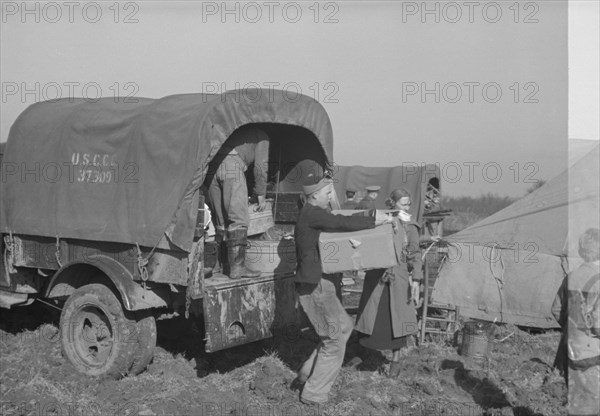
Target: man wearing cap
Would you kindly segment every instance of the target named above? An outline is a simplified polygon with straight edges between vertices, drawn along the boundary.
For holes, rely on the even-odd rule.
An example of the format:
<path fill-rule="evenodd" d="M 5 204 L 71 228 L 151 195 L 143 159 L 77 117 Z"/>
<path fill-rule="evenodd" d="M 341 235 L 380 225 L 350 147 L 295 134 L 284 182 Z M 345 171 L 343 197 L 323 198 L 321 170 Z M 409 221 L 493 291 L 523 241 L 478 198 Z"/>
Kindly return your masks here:
<path fill-rule="evenodd" d="M 257 277 L 261 273 L 250 269 L 245 265 L 245 252 L 247 241 L 247 232 L 249 224 L 248 203 L 248 192 L 245 173 L 249 166 L 253 165 L 254 179 L 255 183 L 253 191 L 257 198 L 259 211 L 264 210 L 266 204 L 267 168 L 269 152 L 269 137 L 263 130 L 251 125 L 246 125 L 234 131 L 220 149 L 210 165 L 206 181 L 208 185 L 208 194 L 212 212 L 214 214 L 217 248 L 217 266 L 212 272 L 219 272 L 224 269 L 223 264 L 226 256 L 229 269 L 228 274 L 231 279 L 236 279 L 242 277 Z M 223 248 L 225 242 L 227 256 L 222 255 Z"/>
<path fill-rule="evenodd" d="M 375 201 L 381 188 L 382 187 L 375 185 L 365 187 L 367 194 L 357 205 L 356 209 L 360 210 L 375 209 Z"/>
<path fill-rule="evenodd" d="M 346 199 L 341 208 L 343 209 L 352 210 L 356 209 L 356 207 L 358 203 L 355 199 L 356 194 L 356 190 L 355 190 L 351 188 L 347 188 L 345 192 Z"/>
<path fill-rule="evenodd" d="M 342 365 L 346 346 L 354 325 L 352 320 L 345 310 L 336 294 L 336 286 L 331 275 L 323 275 L 318 246 L 319 235 L 323 231 L 329 232 L 352 231 L 373 228 L 377 225 L 392 221 L 383 213 L 378 211 L 375 217 L 334 215 L 328 210 L 333 191 L 332 180 L 325 178 L 315 179 L 303 187 L 307 202 L 300 211 L 295 230 L 296 251 L 297 257 L 296 289 L 300 303 L 320 339 L 320 343 L 300 369 L 295 384 L 304 384 L 300 398 L 303 403 L 312 405 L 326 403 L 329 398 L 329 393 Z"/>

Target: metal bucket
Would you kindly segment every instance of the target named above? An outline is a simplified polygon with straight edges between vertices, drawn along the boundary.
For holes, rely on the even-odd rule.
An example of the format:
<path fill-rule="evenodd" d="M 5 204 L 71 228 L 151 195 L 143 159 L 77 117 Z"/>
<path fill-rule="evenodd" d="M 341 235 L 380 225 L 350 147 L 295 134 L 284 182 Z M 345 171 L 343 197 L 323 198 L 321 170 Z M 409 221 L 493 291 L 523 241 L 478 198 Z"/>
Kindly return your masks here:
<path fill-rule="evenodd" d="M 293 273 L 296 269 L 296 248 L 294 240 L 285 240 L 248 240 L 248 246 L 246 252 L 246 263 L 252 270 L 259 270 L 263 273 L 269 274 L 274 273 Z"/>
<path fill-rule="evenodd" d="M 488 354 L 489 350 L 489 337 L 488 332 L 490 327 L 490 323 L 471 321 L 466 323 L 462 331 L 461 355 L 463 356 L 472 358 L 477 361 L 484 361 Z"/>

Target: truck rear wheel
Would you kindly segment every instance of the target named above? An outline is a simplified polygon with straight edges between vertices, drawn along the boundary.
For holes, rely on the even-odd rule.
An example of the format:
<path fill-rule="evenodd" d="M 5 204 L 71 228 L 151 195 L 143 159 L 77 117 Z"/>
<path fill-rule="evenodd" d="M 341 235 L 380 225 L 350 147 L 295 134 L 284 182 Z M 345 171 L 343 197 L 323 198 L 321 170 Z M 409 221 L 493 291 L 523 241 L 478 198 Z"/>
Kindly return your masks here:
<path fill-rule="evenodd" d="M 61 340 L 63 353 L 79 372 L 95 376 L 106 376 L 114 378 L 120 378 L 130 373 L 136 357 L 148 348 L 141 348 L 139 343 L 142 333 L 141 326 L 148 339 L 154 320 L 152 316 L 144 318 L 140 322 L 146 321 L 144 325 L 138 325 L 133 314 L 125 312 L 119 300 L 108 287 L 101 284 L 89 284 L 75 290 L 65 303 L 61 316 Z M 141 372 L 149 362 L 147 354 L 143 354 L 145 363 L 138 361 L 136 368 L 137 372 Z"/>

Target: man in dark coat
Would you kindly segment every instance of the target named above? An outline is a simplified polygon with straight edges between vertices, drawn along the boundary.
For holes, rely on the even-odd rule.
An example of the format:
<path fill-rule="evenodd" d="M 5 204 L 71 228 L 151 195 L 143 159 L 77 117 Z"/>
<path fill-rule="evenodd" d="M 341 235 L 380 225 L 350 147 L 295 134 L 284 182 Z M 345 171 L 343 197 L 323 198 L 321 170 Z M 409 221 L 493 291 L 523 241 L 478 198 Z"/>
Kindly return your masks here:
<path fill-rule="evenodd" d="M 303 187 L 306 198 L 306 203 L 300 212 L 295 229 L 295 235 L 297 258 L 296 289 L 303 309 L 320 338 L 320 343 L 303 365 L 298 374 L 297 383 L 305 383 L 301 395 L 301 402 L 309 404 L 318 404 L 327 402 L 331 388 L 341 368 L 347 343 L 353 328 L 353 321 L 345 310 L 336 294 L 336 288 L 332 276 L 323 274 L 318 246 L 319 235 L 323 231 L 329 232 L 354 231 L 371 228 L 392 220 L 381 212 L 377 212 L 376 217 L 332 215 L 329 211 L 329 204 L 333 190 L 331 180 L 324 178 Z"/>
<path fill-rule="evenodd" d="M 231 279 L 236 279 L 242 277 L 258 277 L 260 273 L 249 269 L 245 263 L 245 252 L 247 241 L 247 232 L 249 223 L 248 204 L 248 192 L 245 173 L 249 166 L 253 165 L 254 179 L 255 184 L 253 191 L 257 198 L 259 211 L 264 209 L 266 204 L 267 168 L 269 152 L 269 138 L 263 130 L 251 125 L 247 125 L 236 130 L 223 145 L 211 163 L 207 177 L 209 201 L 214 215 L 217 247 L 217 256 L 218 260 L 223 260 L 221 254 L 224 240 L 227 247 L 227 257 L 229 268 L 228 274 Z M 213 272 L 219 272 L 220 261 L 217 267 Z"/>
<path fill-rule="evenodd" d="M 352 210 L 356 209 L 358 202 L 355 198 L 356 196 L 356 190 L 349 188 L 350 189 L 346 189 L 345 193 L 346 199 L 341 208 L 343 209 Z"/>
<path fill-rule="evenodd" d="M 382 187 L 374 185 L 373 186 L 369 186 L 365 187 L 367 194 L 358 204 L 356 208 L 357 210 L 361 210 L 374 209 L 375 207 L 375 201 L 378 195 L 381 188 Z"/>

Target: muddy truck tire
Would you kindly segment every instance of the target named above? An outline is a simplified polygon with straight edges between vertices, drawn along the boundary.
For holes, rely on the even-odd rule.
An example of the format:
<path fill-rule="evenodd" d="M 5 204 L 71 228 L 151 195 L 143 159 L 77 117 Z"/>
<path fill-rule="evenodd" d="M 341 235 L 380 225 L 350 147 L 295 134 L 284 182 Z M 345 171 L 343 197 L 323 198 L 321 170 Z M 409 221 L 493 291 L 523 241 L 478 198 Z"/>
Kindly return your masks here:
<path fill-rule="evenodd" d="M 128 373 L 130 375 L 136 375 L 145 370 L 145 369 L 152 360 L 157 339 L 157 330 L 155 317 L 148 313 L 136 313 L 137 347 L 133 355 L 133 362 Z"/>
<path fill-rule="evenodd" d="M 141 372 L 153 357 L 148 357 L 148 345 L 141 347 L 140 342 L 146 341 L 151 344 L 156 337 L 155 324 L 153 316 L 148 316 L 137 322 L 135 315 L 124 311 L 121 302 L 109 288 L 101 284 L 89 284 L 75 290 L 65 303 L 61 316 L 61 341 L 63 354 L 77 370 L 87 375 L 108 377 L 118 379 L 128 374 L 133 373 L 132 369 L 135 363 L 135 371 Z"/>

